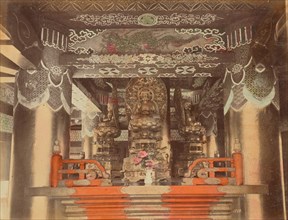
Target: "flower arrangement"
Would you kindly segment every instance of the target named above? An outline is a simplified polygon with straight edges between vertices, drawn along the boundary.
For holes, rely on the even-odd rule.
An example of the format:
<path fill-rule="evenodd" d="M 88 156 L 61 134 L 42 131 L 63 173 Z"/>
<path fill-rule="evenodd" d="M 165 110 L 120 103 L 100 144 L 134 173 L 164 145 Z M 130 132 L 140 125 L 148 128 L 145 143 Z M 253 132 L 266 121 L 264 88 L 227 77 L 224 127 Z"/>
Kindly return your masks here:
<path fill-rule="evenodd" d="M 158 163 L 153 160 L 148 156 L 150 156 L 147 152 L 142 150 L 143 151 L 139 151 L 137 155 L 133 160 L 133 161 L 135 165 L 140 165 L 140 163 L 142 167 L 145 168 L 151 169 L 155 167 Z"/>

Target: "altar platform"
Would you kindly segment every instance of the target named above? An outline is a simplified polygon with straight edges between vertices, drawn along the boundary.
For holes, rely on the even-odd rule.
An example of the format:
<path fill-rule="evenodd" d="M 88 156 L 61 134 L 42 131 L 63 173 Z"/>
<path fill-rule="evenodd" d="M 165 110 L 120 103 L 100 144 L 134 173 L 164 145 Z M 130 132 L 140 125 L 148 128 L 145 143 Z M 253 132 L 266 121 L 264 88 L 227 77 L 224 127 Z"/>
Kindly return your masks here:
<path fill-rule="evenodd" d="M 26 196 L 49 196 L 50 199 L 59 201 L 57 204 L 61 205 L 62 215 L 67 219 L 139 219 L 235 219 L 232 217 L 242 211 L 239 207 L 239 199 L 249 194 L 268 194 L 268 187 L 265 185 L 246 185 L 236 186 L 204 185 L 182 186 L 176 185 L 168 186 L 153 185 L 149 186 L 106 186 L 74 187 L 54 187 L 56 188 L 44 187 L 30 188 L 26 190 Z"/>

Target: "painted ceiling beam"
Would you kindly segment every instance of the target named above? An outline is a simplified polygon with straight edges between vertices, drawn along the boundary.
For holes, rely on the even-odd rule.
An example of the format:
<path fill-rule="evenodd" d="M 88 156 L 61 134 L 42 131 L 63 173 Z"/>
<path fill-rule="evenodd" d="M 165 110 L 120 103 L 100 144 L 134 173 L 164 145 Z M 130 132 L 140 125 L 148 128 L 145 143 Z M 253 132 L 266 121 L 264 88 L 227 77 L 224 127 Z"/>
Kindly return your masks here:
<path fill-rule="evenodd" d="M 1 51 L 6 49 L 8 48 L 4 46 L 12 46 L 12 44 L 11 37 L 9 33 L 6 29 L 1 23 L 0 26 L 0 51 L 2 55 L 3 53 L 3 55 L 8 53 L 9 55 L 9 52 Z M 18 70 L 14 64 L 14 63 L 11 65 L 8 64 L 11 63 L 9 59 L 7 63 L 6 61 L 7 61 L 6 57 L 4 57 L 0 55 L 1 60 L 0 67 L 0 72 L 3 73 L 13 76 L 17 73 Z M 14 81 L 14 79 L 13 78 L 9 79 L 11 77 L 1 77 L 0 81 L 2 82 L 3 80 L 6 81 Z M 3 79 L 2 81 L 2 78 L 6 78 L 8 79 Z"/>

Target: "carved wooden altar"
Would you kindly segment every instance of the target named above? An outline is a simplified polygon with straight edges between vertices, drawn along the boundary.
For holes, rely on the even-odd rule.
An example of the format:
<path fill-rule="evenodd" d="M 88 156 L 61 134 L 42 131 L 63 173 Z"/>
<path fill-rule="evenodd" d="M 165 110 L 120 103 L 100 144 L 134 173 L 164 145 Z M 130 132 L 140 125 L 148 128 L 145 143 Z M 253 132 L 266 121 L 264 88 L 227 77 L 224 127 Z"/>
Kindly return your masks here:
<path fill-rule="evenodd" d="M 183 146 L 184 144 L 184 150 L 179 156 L 175 162 L 175 168 L 177 173 L 179 177 L 183 177 L 186 170 L 191 163 L 198 158 L 205 156 L 206 146 L 206 133 L 205 129 L 197 119 L 197 111 L 195 106 L 193 106 L 191 102 L 182 98 L 181 89 L 177 87 L 174 92 L 174 99 L 175 107 L 177 115 L 178 123 L 178 128 L 180 135 L 184 137 Z"/>
<path fill-rule="evenodd" d="M 163 146 L 162 142 L 163 136 L 163 130 L 166 124 L 167 104 L 167 89 L 162 79 L 146 77 L 148 78 L 137 78 L 130 81 L 126 89 L 126 111 L 129 123 L 128 127 L 129 133 L 129 156 L 124 159 L 123 167 L 124 177 L 124 181 L 133 183 L 145 179 L 147 169 L 153 169 L 152 176 L 153 182 L 158 182 L 162 180 L 168 181 L 170 177 L 169 172 L 170 146 Z"/>
<path fill-rule="evenodd" d="M 120 136 L 121 132 L 119 127 L 118 112 L 118 106 L 117 102 L 111 102 L 108 106 L 107 113 L 102 113 L 100 116 L 100 121 L 94 130 L 95 136 L 95 145 L 96 151 L 94 157 L 97 160 L 105 167 L 106 171 L 110 174 L 112 179 L 114 176 L 112 170 L 115 171 L 115 169 L 120 171 L 121 167 L 121 164 L 117 156 L 117 152 L 115 151 L 114 142 L 114 138 Z M 112 95 L 111 99 L 116 100 L 117 98 L 117 88 L 113 87 Z"/>

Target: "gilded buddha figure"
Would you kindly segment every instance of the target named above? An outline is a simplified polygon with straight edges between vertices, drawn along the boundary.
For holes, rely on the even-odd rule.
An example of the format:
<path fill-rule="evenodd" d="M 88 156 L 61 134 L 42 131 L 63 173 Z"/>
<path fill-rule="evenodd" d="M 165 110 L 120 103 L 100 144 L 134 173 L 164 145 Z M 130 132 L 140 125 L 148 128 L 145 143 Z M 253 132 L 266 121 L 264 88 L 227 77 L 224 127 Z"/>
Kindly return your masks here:
<path fill-rule="evenodd" d="M 203 156 L 206 149 L 206 131 L 203 125 L 197 120 L 197 116 L 198 112 L 197 106 L 193 105 L 191 101 L 182 97 L 181 89 L 176 88 L 174 92 L 174 97 L 175 109 L 177 114 L 178 124 L 178 129 L 179 133 L 184 139 L 183 144 L 184 148 L 182 153 L 179 155 L 175 164 L 175 169 L 176 175 L 181 177 L 184 176 L 185 171 L 190 164 L 196 159 Z"/>
<path fill-rule="evenodd" d="M 144 152 L 147 154 L 147 159 L 145 156 L 145 160 L 153 161 L 154 165 L 153 170 L 155 174 L 156 181 L 162 178 L 159 173 L 161 168 L 161 172 L 164 173 L 162 167 L 162 166 L 165 161 L 161 151 L 162 131 L 165 118 L 167 111 L 167 93 L 165 85 L 159 78 L 145 78 L 131 79 L 126 90 L 126 111 L 129 121 L 128 129 L 129 131 L 129 156 L 124 159 L 123 169 L 125 182 L 134 183 L 145 178 L 145 171 L 147 167 L 139 165 L 140 164 L 135 165 L 135 159 L 139 153 Z M 164 168 L 168 169 L 167 164 Z"/>
<path fill-rule="evenodd" d="M 135 105 L 135 108 L 133 112 L 135 114 L 131 115 L 131 119 L 129 123 L 129 130 L 133 131 L 132 138 L 133 139 L 142 139 L 159 140 L 160 137 L 155 132 L 160 130 L 161 126 L 160 117 L 157 105 L 153 100 L 153 92 L 150 90 L 145 88 L 141 90 L 140 90 L 138 94 L 138 98 L 139 102 Z"/>
<path fill-rule="evenodd" d="M 97 125 L 94 130 L 95 150 L 95 155 L 92 156 L 99 161 L 105 168 L 106 170 L 111 176 L 113 178 L 114 173 L 117 173 L 117 168 L 119 161 L 117 157 L 114 140 L 116 138 L 121 135 L 121 131 L 119 127 L 118 110 L 118 103 L 109 103 L 107 107 L 107 111 L 100 114 L 99 121 Z M 117 100 L 117 88 L 113 86 L 112 91 L 112 97 Z M 112 172 L 113 169 L 113 173 Z"/>
<path fill-rule="evenodd" d="M 150 115 L 159 114 L 158 111 L 156 103 L 153 100 L 153 92 L 148 89 L 145 89 L 145 88 L 141 90 L 138 95 L 139 101 L 139 102 L 136 107 L 136 112 L 135 110 L 136 115 L 139 114 L 146 115 Z"/>

